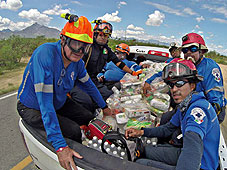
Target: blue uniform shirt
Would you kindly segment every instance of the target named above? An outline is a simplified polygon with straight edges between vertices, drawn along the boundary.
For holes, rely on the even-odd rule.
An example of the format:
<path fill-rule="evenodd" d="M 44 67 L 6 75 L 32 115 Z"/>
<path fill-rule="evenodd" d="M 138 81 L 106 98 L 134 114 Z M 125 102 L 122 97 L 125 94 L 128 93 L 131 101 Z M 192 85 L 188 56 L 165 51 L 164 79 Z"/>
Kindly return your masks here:
<path fill-rule="evenodd" d="M 74 87 L 74 81 L 77 79 L 82 83 L 87 92 L 91 95 L 101 108 L 105 107 L 106 105 L 99 92 L 91 80 L 84 67 L 84 63 L 81 59 L 77 62 L 73 62 L 66 68 L 64 68 L 61 52 L 61 41 L 54 43 L 47 43 L 40 46 L 35 50 L 25 70 L 23 77 L 22 83 L 19 88 L 18 93 L 18 98 L 22 104 L 28 107 L 33 109 L 40 110 L 42 118 L 47 135 L 47 140 L 52 143 L 55 149 L 66 146 L 66 143 L 62 135 L 59 125 L 55 110 L 60 109 L 64 104 L 67 98 L 66 94 Z"/>
<path fill-rule="evenodd" d="M 196 66 L 199 75 L 200 75 L 204 77 L 204 80 L 201 82 L 197 83 L 196 91 L 200 92 L 203 91 L 207 99 L 211 104 L 213 103 L 217 103 L 221 106 L 220 107 L 226 106 L 227 101 L 224 97 L 225 95 L 224 93 L 223 78 L 221 70 L 217 63 L 213 60 L 209 58 L 205 58 L 205 56 L 200 63 Z"/>
<path fill-rule="evenodd" d="M 219 145 L 220 133 L 220 129 L 219 124 L 216 113 L 214 109 L 211 105 L 205 98 L 204 94 L 201 92 L 197 94 L 193 94 L 188 108 L 185 113 L 181 113 L 179 109 L 177 110 L 176 115 L 175 113 L 170 121 L 173 125 L 174 125 L 179 127 L 180 125 L 182 132 L 183 136 L 187 131 L 191 131 L 196 133 L 199 134 L 203 142 L 203 153 L 201 163 L 201 168 L 204 169 L 215 169 L 218 167 L 219 157 L 218 151 Z"/>
<path fill-rule="evenodd" d="M 105 80 L 108 81 L 120 81 L 126 73 L 126 72 L 121 69 L 115 65 L 111 60 L 110 62 L 108 62 L 104 68 L 105 73 L 99 73 L 97 77 L 103 76 L 104 75 Z M 141 68 L 142 67 L 136 64 L 136 63 L 132 61 L 127 61 L 129 60 L 125 59 L 121 61 L 124 62 L 131 70 L 136 71 L 140 70 Z"/>

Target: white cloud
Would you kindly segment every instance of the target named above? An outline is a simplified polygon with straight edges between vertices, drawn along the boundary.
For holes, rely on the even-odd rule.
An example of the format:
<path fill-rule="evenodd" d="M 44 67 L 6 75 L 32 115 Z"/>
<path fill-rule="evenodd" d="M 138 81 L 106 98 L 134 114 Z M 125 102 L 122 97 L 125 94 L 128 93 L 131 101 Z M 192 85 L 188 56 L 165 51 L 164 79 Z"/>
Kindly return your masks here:
<path fill-rule="evenodd" d="M 21 11 L 18 15 L 23 18 L 25 18 L 31 21 L 40 23 L 40 24 L 44 25 L 48 25 L 50 21 L 52 18 L 53 17 L 49 17 L 45 14 L 40 13 L 37 9 L 31 9 L 28 11 L 24 11 L 26 10 Z"/>
<path fill-rule="evenodd" d="M 145 4 L 151 5 L 167 13 L 176 14 L 174 15 L 182 16 L 185 15 L 181 12 L 180 11 L 180 10 L 173 9 L 165 5 L 163 5 L 156 3 L 145 1 Z"/>
<path fill-rule="evenodd" d="M 196 17 L 197 22 L 200 22 L 205 20 L 203 16 L 199 16 L 201 17 Z"/>
<path fill-rule="evenodd" d="M 7 29 L 9 29 L 13 31 L 17 30 L 21 30 L 33 24 L 34 23 L 30 21 L 28 22 L 19 22 L 15 23 L 7 18 L 2 18 L 0 15 L 0 30 Z"/>
<path fill-rule="evenodd" d="M 78 1 L 72 1 L 70 2 L 81 6 L 82 6 L 82 3 Z"/>
<path fill-rule="evenodd" d="M 59 15 L 63 13 L 70 13 L 70 9 L 62 9 L 62 6 L 60 5 L 55 5 L 53 9 L 46 10 L 42 13 L 49 15 Z"/>
<path fill-rule="evenodd" d="M 191 8 L 185 8 L 183 11 L 183 12 L 188 14 L 191 15 L 197 15 L 196 11 L 195 13 Z"/>
<path fill-rule="evenodd" d="M 154 11 L 154 13 L 149 15 L 148 17 L 149 17 L 146 22 L 146 25 L 159 26 L 163 23 L 163 19 L 165 18 L 165 15 L 159 11 L 155 10 L 157 11 Z"/>
<path fill-rule="evenodd" d="M 121 7 L 121 6 L 126 5 L 128 4 L 124 1 L 120 1 L 118 5 L 119 10 Z"/>
<path fill-rule="evenodd" d="M 203 34 L 203 31 L 198 31 L 199 36 L 200 35 Z"/>
<path fill-rule="evenodd" d="M 219 23 L 222 23 L 227 24 L 227 20 L 222 19 L 218 18 L 212 18 L 211 21 Z"/>
<path fill-rule="evenodd" d="M 112 14 L 107 13 L 103 16 L 101 17 L 96 18 L 99 19 L 105 20 L 109 22 L 121 22 L 121 18 L 117 16 L 119 12 L 117 11 L 114 13 L 110 13 Z"/>
<path fill-rule="evenodd" d="M 129 29 L 138 31 L 142 31 L 145 30 L 141 27 L 137 27 L 132 24 L 128 25 L 127 29 Z"/>
<path fill-rule="evenodd" d="M 139 35 L 144 34 L 144 31 L 138 31 L 130 30 L 126 30 L 127 35 L 128 34 L 135 35 Z"/>
<path fill-rule="evenodd" d="M 15 11 L 22 7 L 23 5 L 21 1 L 22 0 L 8 0 L 4 1 L 1 1 L 0 4 L 0 10 L 2 8 L 3 9 L 7 9 Z"/>
<path fill-rule="evenodd" d="M 202 6 L 203 8 L 207 9 L 212 12 L 222 14 L 227 18 L 227 8 L 225 6 L 219 7 L 215 6 L 211 6 L 206 4 Z"/>

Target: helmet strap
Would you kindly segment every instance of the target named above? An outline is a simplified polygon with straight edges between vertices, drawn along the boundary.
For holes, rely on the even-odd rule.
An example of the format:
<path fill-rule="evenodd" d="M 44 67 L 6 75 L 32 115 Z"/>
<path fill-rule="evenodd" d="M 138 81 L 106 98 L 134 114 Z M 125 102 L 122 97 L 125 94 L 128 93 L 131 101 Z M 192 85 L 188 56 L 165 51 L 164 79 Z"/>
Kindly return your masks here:
<path fill-rule="evenodd" d="M 201 48 L 201 44 L 199 44 L 199 58 L 195 63 L 195 65 L 198 65 L 201 61 L 203 57 L 203 55 L 201 55 L 202 51 Z"/>
<path fill-rule="evenodd" d="M 62 43 L 63 57 L 65 57 L 68 61 L 72 62 L 67 56 L 65 50 L 64 50 L 66 43 L 67 37 L 63 36 L 62 38 L 64 39 L 64 43 Z"/>

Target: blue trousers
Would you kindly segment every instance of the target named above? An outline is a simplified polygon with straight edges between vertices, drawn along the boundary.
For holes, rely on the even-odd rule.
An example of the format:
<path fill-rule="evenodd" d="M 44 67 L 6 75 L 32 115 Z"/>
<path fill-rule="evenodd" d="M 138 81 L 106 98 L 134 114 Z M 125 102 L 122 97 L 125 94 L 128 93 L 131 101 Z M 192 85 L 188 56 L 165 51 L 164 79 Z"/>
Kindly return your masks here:
<path fill-rule="evenodd" d="M 173 145 L 167 144 L 161 144 L 156 146 L 150 145 L 145 146 L 145 158 L 139 159 L 135 162 L 148 166 L 151 166 L 157 168 L 168 170 L 174 170 L 177 163 L 177 161 L 181 152 L 181 148 L 174 147 Z"/>

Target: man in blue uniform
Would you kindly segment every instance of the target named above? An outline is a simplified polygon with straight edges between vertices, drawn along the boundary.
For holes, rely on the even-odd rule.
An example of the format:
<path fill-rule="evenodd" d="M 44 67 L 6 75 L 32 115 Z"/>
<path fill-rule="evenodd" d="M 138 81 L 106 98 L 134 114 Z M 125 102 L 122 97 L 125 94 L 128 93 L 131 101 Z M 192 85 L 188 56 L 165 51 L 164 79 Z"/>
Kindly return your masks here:
<path fill-rule="evenodd" d="M 176 113 L 168 123 L 155 128 L 144 128 L 140 130 L 132 129 L 128 129 L 126 132 L 126 137 L 137 137 L 141 136 L 152 137 L 166 137 L 171 135 L 177 127 L 181 127 L 183 139 L 183 148 L 179 148 L 167 144 L 154 146 L 150 145 L 145 146 L 145 158 L 139 159 L 136 161 L 142 164 L 164 169 L 188 170 L 209 169 L 217 169 L 219 162 L 219 157 L 218 153 L 220 132 L 219 124 L 216 113 L 212 105 L 207 100 L 202 92 L 195 92 L 196 83 L 202 81 L 203 77 L 198 75 L 194 64 L 190 60 L 174 59 L 171 63 L 166 66 L 163 71 L 163 80 L 169 85 L 172 97 L 179 106 Z"/>
<path fill-rule="evenodd" d="M 84 66 L 84 63 L 81 58 L 88 52 L 90 47 L 93 42 L 93 30 L 91 25 L 87 18 L 82 16 L 78 18 L 77 16 L 67 14 L 62 16 L 69 20 L 64 27 L 61 33 L 61 40 L 55 43 L 47 43 L 40 46 L 34 51 L 24 73 L 22 83 L 19 88 L 18 93 L 18 101 L 17 108 L 20 115 L 25 122 L 34 127 L 45 129 L 47 135 L 47 139 L 52 145 L 56 151 L 61 166 L 66 169 L 71 169 L 71 165 L 75 169 L 77 169 L 72 157 L 82 158 L 78 153 L 68 147 L 66 142 L 63 136 L 78 141 L 76 142 L 81 142 L 81 133 L 80 126 L 88 123 L 94 116 L 93 114 L 84 108 L 78 103 L 74 102 L 67 97 L 67 93 L 74 87 L 75 80 L 78 80 L 87 93 L 96 101 L 99 107 L 103 109 L 104 114 L 109 115 L 113 114 L 107 106 L 105 102 L 96 87 L 91 80 Z"/>
<path fill-rule="evenodd" d="M 119 81 L 123 78 L 126 73 L 126 72 L 118 67 L 111 61 L 106 64 L 107 65 L 103 68 L 102 72 L 97 75 L 98 80 L 104 84 L 110 89 L 114 86 L 115 86 L 119 89 L 120 88 L 119 83 L 120 85 Z M 127 60 L 127 56 L 129 55 L 130 49 L 128 45 L 124 43 L 122 43 L 118 45 L 117 44 L 115 53 L 118 58 L 121 61 L 132 70 L 135 71 L 139 71 L 143 68 L 133 61 L 131 61 Z"/>
<path fill-rule="evenodd" d="M 206 47 L 204 39 L 198 34 L 194 33 L 189 33 L 182 38 L 182 51 L 184 54 L 185 59 L 187 59 L 192 58 L 194 61 L 199 74 L 204 77 L 204 80 L 198 83 L 196 89 L 196 91 L 200 92 L 203 91 L 207 99 L 212 105 L 215 109 L 218 116 L 219 123 L 222 123 L 224 120 L 226 112 L 226 107 L 227 101 L 225 98 L 224 88 L 223 83 L 223 78 L 221 70 L 218 64 L 213 60 L 209 58 L 207 58 L 203 56 L 208 50 L 208 48 Z"/>

